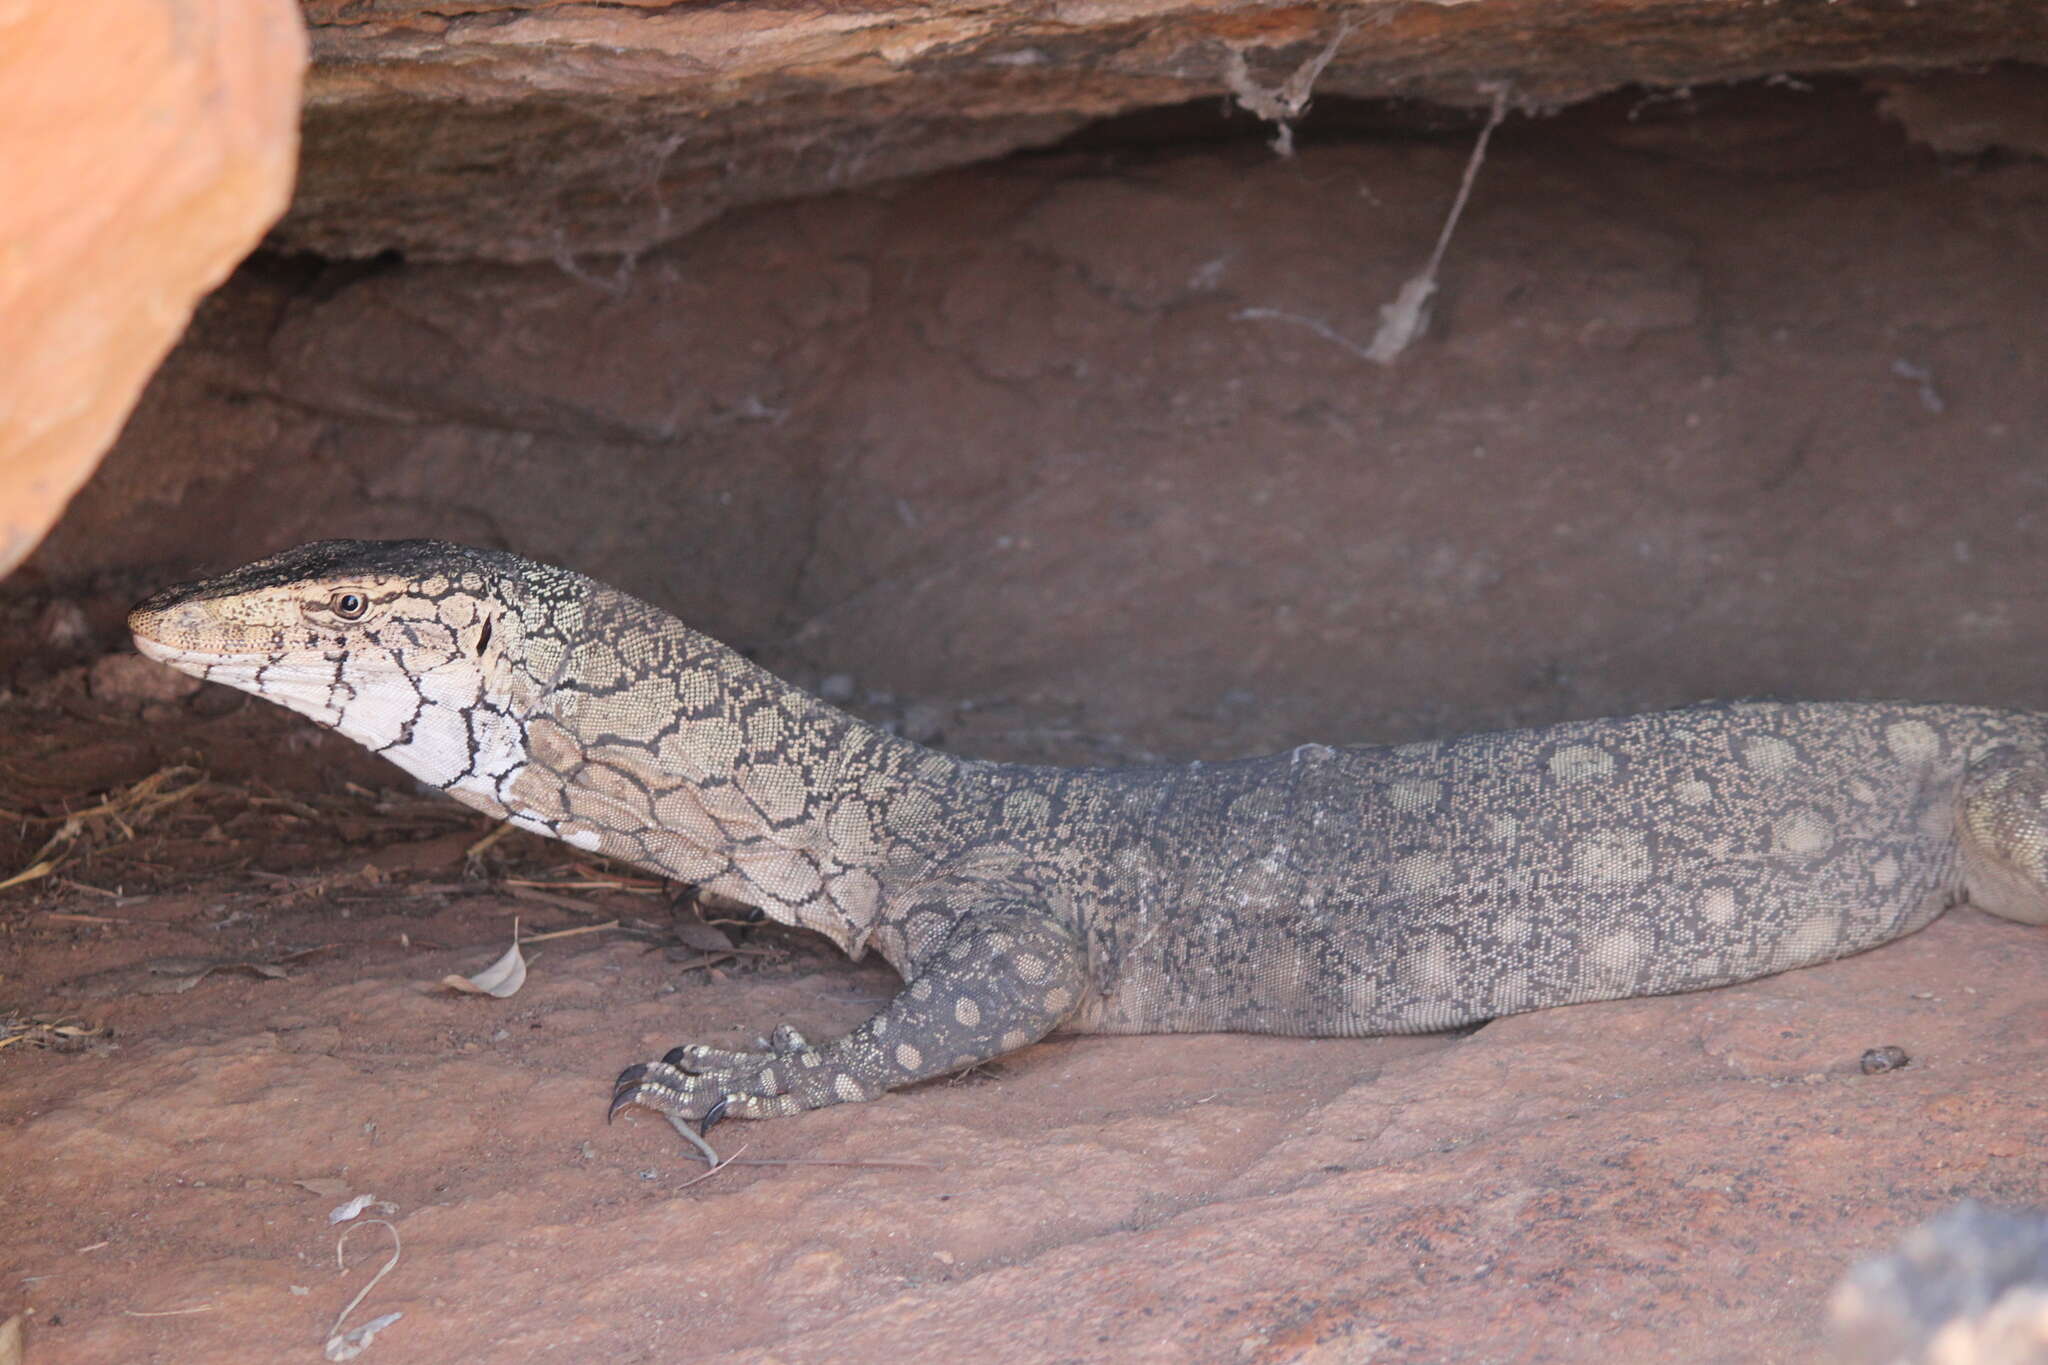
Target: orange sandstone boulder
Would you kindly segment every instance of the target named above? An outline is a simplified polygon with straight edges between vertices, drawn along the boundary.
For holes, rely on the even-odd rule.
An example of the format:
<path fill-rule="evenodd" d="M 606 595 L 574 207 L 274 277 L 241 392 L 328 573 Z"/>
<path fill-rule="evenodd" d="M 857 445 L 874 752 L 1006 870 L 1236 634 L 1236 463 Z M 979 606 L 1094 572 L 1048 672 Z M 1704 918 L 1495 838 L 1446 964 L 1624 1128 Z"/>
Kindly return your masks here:
<path fill-rule="evenodd" d="M 305 42 L 296 5 L 284 0 L 27 0 L 0 7 L 0 337 L 0 574 L 9 571 L 32 549 L 117 435 L 144 383 L 182 331 L 199 296 L 222 279 L 285 208 L 293 180 Z"/>

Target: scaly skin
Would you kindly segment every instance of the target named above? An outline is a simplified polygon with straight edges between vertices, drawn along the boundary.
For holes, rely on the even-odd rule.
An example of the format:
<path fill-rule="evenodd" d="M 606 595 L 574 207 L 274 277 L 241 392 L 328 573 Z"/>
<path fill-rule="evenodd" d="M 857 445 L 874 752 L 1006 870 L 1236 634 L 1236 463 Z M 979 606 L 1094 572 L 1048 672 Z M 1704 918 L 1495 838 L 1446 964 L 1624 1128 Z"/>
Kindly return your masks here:
<path fill-rule="evenodd" d="M 2012 918 L 2048 923 L 2048 717 L 1954 705 L 1733 703 L 1385 749 L 1307 746 L 1265 759 L 1156 768 L 1071 770 L 959 760 L 890 736 L 788 685 L 655 608 L 579 575 L 496 552 L 431 542 L 322 542 L 150 598 L 130 618 L 140 650 L 181 670 L 259 694 L 339 730 L 467 804 L 525 827 L 760 907 L 776 920 L 816 930 L 856 957 L 872 945 L 908 983 L 885 1009 L 845 1037 L 815 1048 L 785 1026 L 759 1054 L 685 1046 L 623 1073 L 613 1100 L 689 1118 L 770 1117 L 877 1094 L 1024 1047 L 1058 1028 L 1095 1032 L 1242 1031 L 1326 1036 L 1428 1031 L 1548 1006 L 1711 987 L 1840 957 L 1915 930 L 1964 897 Z"/>

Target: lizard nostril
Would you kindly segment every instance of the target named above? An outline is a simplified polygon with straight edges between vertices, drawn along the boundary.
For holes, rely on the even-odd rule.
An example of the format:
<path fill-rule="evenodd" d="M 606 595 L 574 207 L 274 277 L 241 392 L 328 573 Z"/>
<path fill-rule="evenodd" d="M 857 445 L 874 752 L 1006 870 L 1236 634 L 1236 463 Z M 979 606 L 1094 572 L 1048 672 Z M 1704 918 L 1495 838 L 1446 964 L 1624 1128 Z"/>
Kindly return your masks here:
<path fill-rule="evenodd" d="M 175 636 L 201 631 L 207 622 L 207 612 L 198 604 L 188 603 L 166 608 L 139 607 L 130 613 L 128 623 L 131 633 L 140 638 L 160 643 L 170 643 Z"/>

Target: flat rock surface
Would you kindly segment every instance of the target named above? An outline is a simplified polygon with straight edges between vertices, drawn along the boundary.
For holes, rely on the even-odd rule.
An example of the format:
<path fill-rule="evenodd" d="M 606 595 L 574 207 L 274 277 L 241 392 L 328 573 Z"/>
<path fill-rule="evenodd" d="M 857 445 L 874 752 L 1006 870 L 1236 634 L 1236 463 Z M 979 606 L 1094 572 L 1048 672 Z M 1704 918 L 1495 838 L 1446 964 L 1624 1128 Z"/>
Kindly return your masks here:
<path fill-rule="evenodd" d="M 746 1040 L 785 1019 L 818 1036 L 857 1023 L 892 987 L 886 968 L 848 964 L 799 934 L 729 927 L 745 954 L 712 966 L 674 937 L 675 911 L 659 890 L 522 835 L 465 858 L 486 827 L 461 809 L 384 789 L 376 764 L 279 712 L 207 691 L 146 721 L 96 707 L 66 675 L 1 713 L 30 814 L 82 812 L 57 871 L 0 893 L 10 1019 L 0 1050 L 0 1138 L 9 1153 L 0 1227 L 6 1310 L 26 1309 L 37 1364 L 312 1358 L 341 1308 L 402 1237 L 399 1262 L 350 1321 L 402 1312 L 365 1357 L 884 1362 L 945 1356 L 996 1361 L 1761 1361 L 1805 1358 L 1840 1272 L 1957 1197 L 2020 1205 L 2048 1200 L 2035 1148 L 2048 1100 L 2048 935 L 1962 909 L 1915 937 L 1845 962 L 1712 993 L 1577 1007 L 1498 1021 L 1466 1036 L 1355 1041 L 1222 1036 L 1057 1038 L 969 1076 L 811 1115 L 714 1131 L 731 1165 L 707 1177 L 667 1125 L 638 1112 L 607 1128 L 602 1110 L 615 1069 L 687 1039 Z M 434 983 L 495 959 L 519 916 L 525 934 L 616 921 L 625 926 L 533 944 L 528 984 L 509 1000 L 456 996 Z M 328 1213 L 363 1194 L 388 1224 L 351 1233 L 340 1273 Z M 1889 1044 L 1911 1056 L 1904 1070 L 1863 1076 L 1859 1055 Z M 206 777 L 154 765 L 190 748 L 210 755 Z"/>

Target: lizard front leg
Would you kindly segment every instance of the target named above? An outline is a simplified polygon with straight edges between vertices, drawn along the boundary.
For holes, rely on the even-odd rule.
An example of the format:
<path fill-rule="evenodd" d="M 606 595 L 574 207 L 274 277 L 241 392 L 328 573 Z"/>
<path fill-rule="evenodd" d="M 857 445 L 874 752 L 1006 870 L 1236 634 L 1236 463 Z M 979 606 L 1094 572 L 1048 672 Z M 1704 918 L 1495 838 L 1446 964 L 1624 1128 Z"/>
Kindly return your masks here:
<path fill-rule="evenodd" d="M 1079 1005 L 1086 976 L 1083 952 L 1075 936 L 1040 910 L 1008 909 L 965 915 L 882 1011 L 838 1040 L 813 1047 L 787 1025 L 777 1029 L 767 1052 L 731 1052 L 691 1044 L 673 1049 L 661 1060 L 628 1067 L 617 1080 L 610 1114 L 635 1103 L 683 1119 L 700 1119 L 705 1129 L 723 1117 L 762 1118 L 784 1116 L 837 1103 L 871 1100 L 888 1090 L 954 1071 L 1034 1043 L 1057 1027 Z"/>

